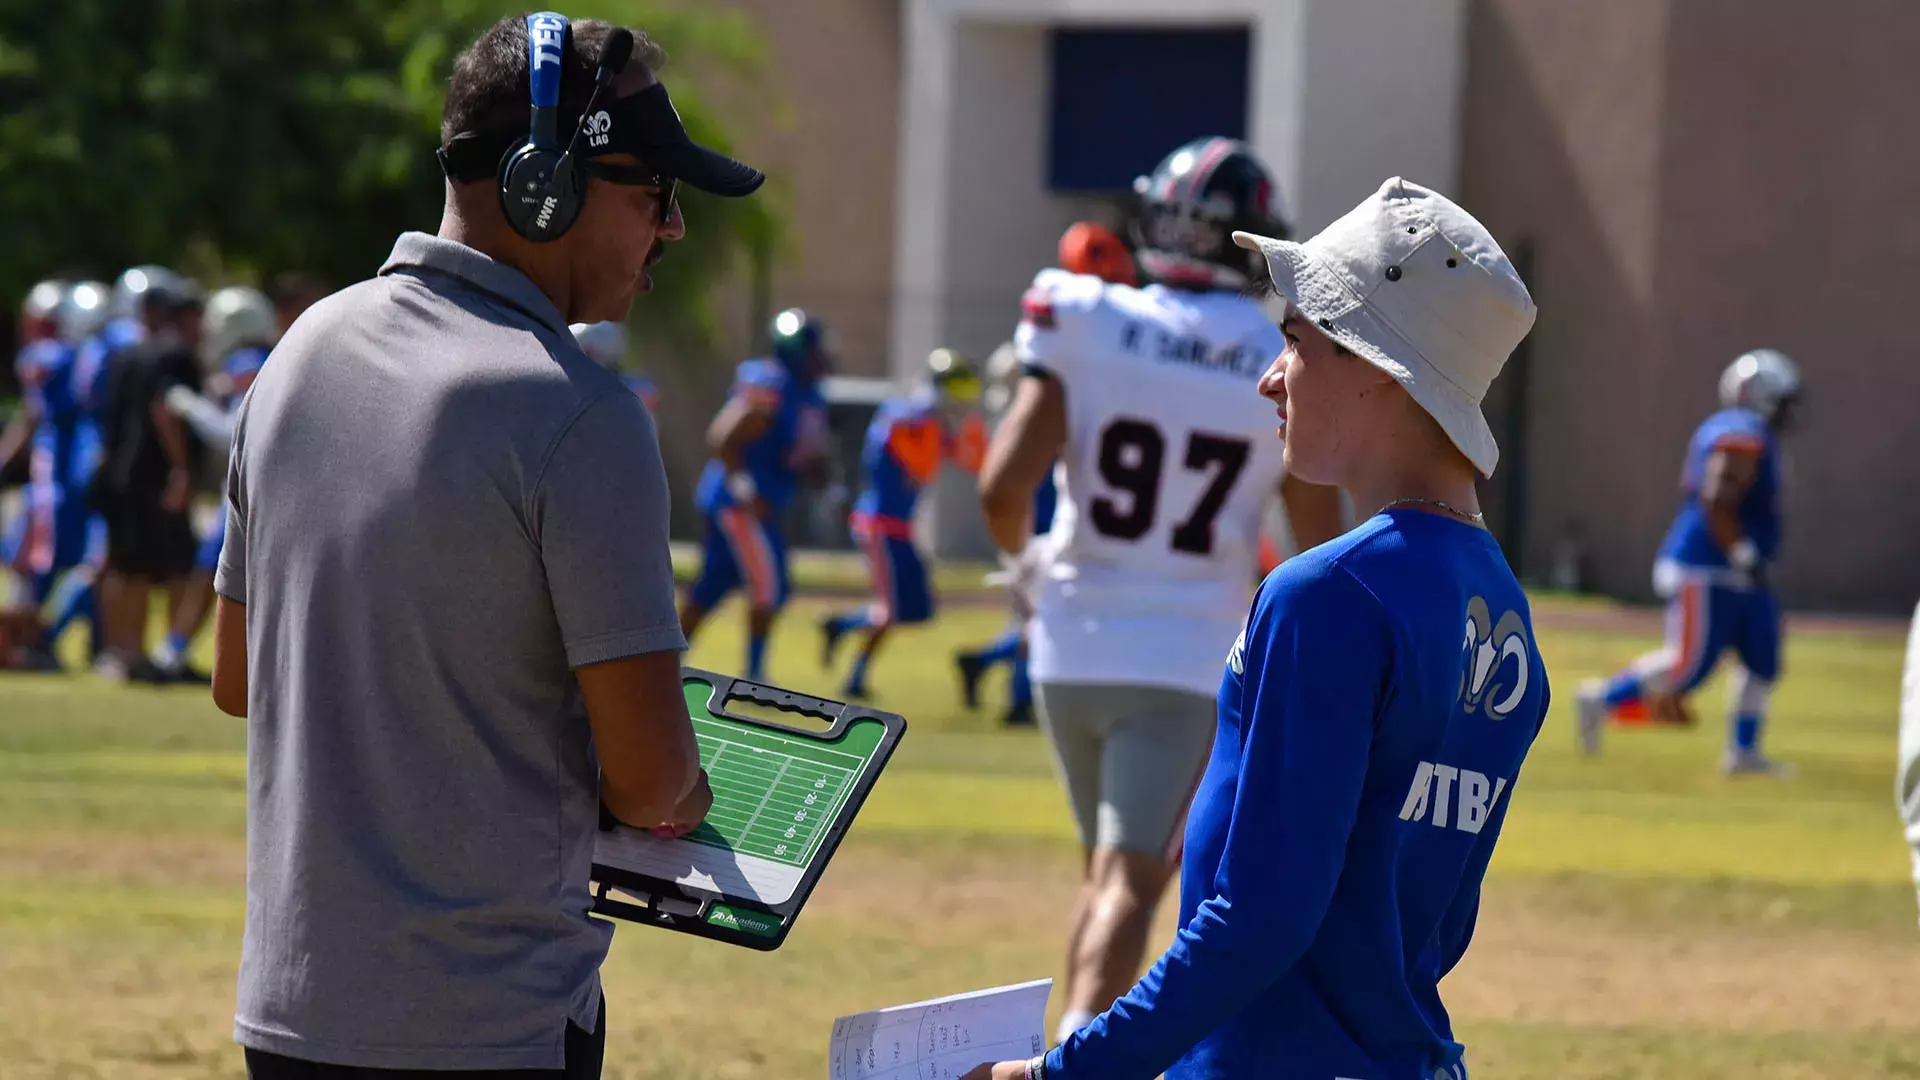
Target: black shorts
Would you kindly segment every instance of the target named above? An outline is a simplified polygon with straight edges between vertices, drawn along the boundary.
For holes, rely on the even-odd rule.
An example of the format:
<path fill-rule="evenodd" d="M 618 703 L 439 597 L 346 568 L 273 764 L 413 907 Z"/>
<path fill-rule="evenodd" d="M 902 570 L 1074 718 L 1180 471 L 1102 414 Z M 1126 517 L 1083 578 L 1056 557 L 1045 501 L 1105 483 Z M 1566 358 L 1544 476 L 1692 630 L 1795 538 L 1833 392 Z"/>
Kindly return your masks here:
<path fill-rule="evenodd" d="M 595 1031 L 590 1034 L 572 1022 L 567 1023 L 565 1035 L 565 1066 L 561 1069 L 448 1071 L 434 1070 L 388 1070 L 308 1062 L 248 1048 L 244 1051 L 248 1080 L 599 1080 L 602 1073 L 606 1025 L 605 1001 L 603 995 Z"/>
<path fill-rule="evenodd" d="M 184 513 L 172 513 L 162 507 L 157 494 L 115 492 L 101 495 L 97 501 L 107 529 L 109 568 L 129 576 L 166 580 L 186 577 L 195 567 L 198 545 L 189 517 Z"/>

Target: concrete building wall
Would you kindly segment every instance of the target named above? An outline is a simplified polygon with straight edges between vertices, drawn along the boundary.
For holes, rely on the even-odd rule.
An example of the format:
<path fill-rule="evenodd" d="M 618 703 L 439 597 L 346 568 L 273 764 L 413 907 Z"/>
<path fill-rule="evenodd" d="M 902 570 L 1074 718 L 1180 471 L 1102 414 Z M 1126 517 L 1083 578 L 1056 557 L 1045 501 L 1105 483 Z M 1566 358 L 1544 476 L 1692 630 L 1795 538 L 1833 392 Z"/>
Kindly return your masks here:
<path fill-rule="evenodd" d="M 904 71 L 893 331 L 896 363 L 909 364 L 939 343 L 989 349 L 1034 270 L 1050 262 L 1059 231 L 1078 216 L 1107 216 L 1099 202 L 1053 198 L 1043 188 L 1047 86 L 1046 29 L 1063 25 L 1247 26 L 1252 31 L 1248 139 L 1274 167 L 1288 214 L 1306 229 L 1326 224 L 1395 172 L 1450 185 L 1455 173 L 1465 0 L 939 0 L 907 0 L 904 29 Z M 996 160 L 984 146 L 1008 155 Z"/>
<path fill-rule="evenodd" d="M 940 297 L 942 343 L 980 360 L 1011 336 L 1019 317 L 1019 299 L 1037 269 L 1055 262 L 1059 235 L 1078 218 L 1090 215 L 1113 221 L 1102 199 L 1061 196 L 1049 191 L 1046 184 L 1047 112 L 1051 76 L 1047 27 L 1033 23 L 969 22 L 958 26 L 953 48 L 956 66 L 969 74 L 962 92 L 966 104 L 952 115 L 949 199 L 945 208 L 947 281 Z M 902 374 L 913 374 L 925 355 L 903 354 L 895 359 Z"/>

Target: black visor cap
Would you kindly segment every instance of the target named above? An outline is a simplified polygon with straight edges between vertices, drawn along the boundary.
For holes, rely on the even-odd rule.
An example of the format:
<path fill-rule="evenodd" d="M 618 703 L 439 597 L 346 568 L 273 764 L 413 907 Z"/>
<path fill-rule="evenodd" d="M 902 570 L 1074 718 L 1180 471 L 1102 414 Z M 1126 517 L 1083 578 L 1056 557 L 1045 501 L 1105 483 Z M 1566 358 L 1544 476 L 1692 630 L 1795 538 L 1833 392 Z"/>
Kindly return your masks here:
<path fill-rule="evenodd" d="M 633 155 L 650 167 L 693 188 L 723 197 L 741 197 L 754 193 L 766 179 L 762 172 L 695 142 L 688 136 L 664 85 L 657 82 L 643 90 L 611 102 L 588 117 L 574 150 L 577 156 L 588 159 L 622 153 Z M 461 132 L 436 152 L 445 176 L 457 182 L 472 182 L 497 176 L 502 157 L 525 141 L 525 132 Z M 570 139 L 580 122 L 577 116 L 563 119 L 560 129 L 563 139 Z"/>

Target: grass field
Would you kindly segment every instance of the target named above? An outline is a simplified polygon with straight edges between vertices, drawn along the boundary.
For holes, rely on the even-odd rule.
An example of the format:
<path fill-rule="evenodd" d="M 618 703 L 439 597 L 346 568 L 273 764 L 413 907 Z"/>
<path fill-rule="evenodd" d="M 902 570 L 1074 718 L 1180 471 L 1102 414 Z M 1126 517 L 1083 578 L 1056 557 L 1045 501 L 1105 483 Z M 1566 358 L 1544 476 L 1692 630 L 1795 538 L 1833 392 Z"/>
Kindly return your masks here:
<path fill-rule="evenodd" d="M 1540 641 L 1561 703 L 1520 778 L 1473 949 L 1446 989 L 1477 1077 L 1650 1078 L 1920 1078 L 1920 931 L 1890 792 L 1901 639 L 1872 629 L 1803 629 L 1793 638 L 1771 742 L 1802 769 L 1796 781 L 1723 781 L 1714 770 L 1721 736 L 1717 686 L 1702 701 L 1700 730 L 1617 734 L 1597 762 L 1576 757 L 1569 710 L 1573 685 L 1649 645 L 1653 625 L 1590 603 L 1542 603 Z M 999 630 L 1003 615 L 991 604 L 954 605 L 935 629 L 899 636 L 874 673 L 882 705 L 908 715 L 913 729 L 786 948 L 769 956 L 631 926 L 618 933 L 609 970 L 609 1078 L 820 1077 L 830 1020 L 841 1013 L 1056 973 L 1076 867 L 1068 817 L 1038 736 L 994 731 L 989 714 L 960 711 L 948 655 Z M 0 1079 L 238 1077 L 242 1069 L 229 1035 L 244 886 L 244 731 L 193 690 L 123 691 L 88 678 L 0 678 Z M 819 673 L 813 623 L 824 603 L 801 599 L 784 622 L 773 652 L 773 681 L 830 694 L 837 681 Z M 727 611 L 698 643 L 690 662 L 726 671 L 740 667 L 739 618 Z"/>

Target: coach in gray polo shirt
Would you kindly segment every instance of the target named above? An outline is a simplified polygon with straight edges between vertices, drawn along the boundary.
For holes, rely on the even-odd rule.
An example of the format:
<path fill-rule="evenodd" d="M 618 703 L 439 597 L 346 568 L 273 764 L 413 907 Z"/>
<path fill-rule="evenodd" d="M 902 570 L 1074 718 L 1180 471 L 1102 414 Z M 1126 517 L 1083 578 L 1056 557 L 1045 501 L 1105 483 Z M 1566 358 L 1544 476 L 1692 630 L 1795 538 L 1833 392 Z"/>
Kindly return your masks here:
<path fill-rule="evenodd" d="M 588 914 L 590 856 L 600 801 L 626 823 L 679 832 L 698 824 L 711 802 L 681 692 L 665 479 L 652 422 L 639 400 L 575 345 L 568 323 L 623 319 L 666 243 L 685 235 L 674 197 L 678 181 L 727 197 L 755 191 L 761 174 L 689 142 L 653 72 L 662 56 L 643 36 L 588 118 L 585 207 L 563 238 L 534 243 L 508 225 L 493 168 L 529 132 L 529 30 L 519 16 L 498 23 L 457 60 L 442 123 L 448 201 L 438 235 L 404 234 L 378 276 L 320 302 L 294 324 L 252 388 L 233 436 L 228 540 L 219 565 L 214 696 L 223 710 L 249 718 L 248 900 L 235 1029 L 254 1080 L 368 1077 L 371 1070 L 534 1070 L 525 1076 L 598 1076 L 604 1032 L 599 972 L 613 928 Z M 579 124 L 611 26 L 575 23 L 558 56 L 562 139 Z"/>

